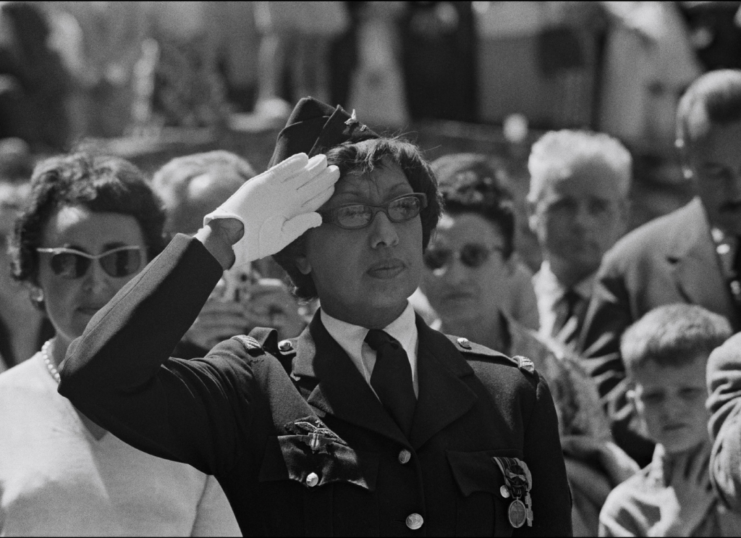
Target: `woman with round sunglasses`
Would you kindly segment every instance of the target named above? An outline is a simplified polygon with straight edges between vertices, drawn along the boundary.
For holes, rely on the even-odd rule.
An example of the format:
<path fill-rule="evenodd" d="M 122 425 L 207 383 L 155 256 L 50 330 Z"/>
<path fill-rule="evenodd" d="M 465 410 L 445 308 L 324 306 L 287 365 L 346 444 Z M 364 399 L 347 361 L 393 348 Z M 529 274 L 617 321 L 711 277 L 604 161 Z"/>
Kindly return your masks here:
<path fill-rule="evenodd" d="M 506 186 L 507 177 L 504 169 L 486 156 L 475 154 L 458 154 L 442 157 L 431 164 L 436 171 L 445 208 L 424 257 L 425 269 L 420 287 L 439 319 L 434 325 L 444 332 L 468 338 L 512 355 L 523 355 L 533 360 L 537 369 L 547 380 L 552 391 L 559 419 L 559 429 L 574 500 L 572 517 L 575 536 L 593 536 L 597 534 L 599 509 L 612 488 L 638 470 L 638 466 L 614 443 L 595 388 L 576 358 L 566 353 L 556 342 L 544 341 L 534 332 L 515 321 L 504 306 L 509 304 L 516 263 L 513 248 L 515 222 L 512 197 Z"/>
<path fill-rule="evenodd" d="M 90 420 L 57 392 L 58 368 L 71 341 L 81 335 L 93 316 L 164 247 L 162 231 L 165 216 L 158 200 L 137 168 L 123 159 L 81 153 L 51 158 L 39 164 L 33 173 L 31 198 L 16 223 L 11 249 L 13 277 L 28 286 L 32 303 L 49 317 L 56 333 L 34 356 L 0 376 L 0 535 L 27 536 L 54 535 L 168 535 L 177 536 L 240 535 L 231 511 L 217 480 L 188 466 L 154 457 L 131 447 Z"/>

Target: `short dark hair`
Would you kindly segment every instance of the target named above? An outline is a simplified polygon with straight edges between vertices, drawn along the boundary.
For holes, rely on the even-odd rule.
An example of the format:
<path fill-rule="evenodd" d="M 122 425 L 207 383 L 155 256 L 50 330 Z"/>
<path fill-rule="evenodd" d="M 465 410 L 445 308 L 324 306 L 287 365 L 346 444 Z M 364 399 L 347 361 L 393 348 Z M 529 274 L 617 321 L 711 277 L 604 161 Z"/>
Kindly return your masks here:
<path fill-rule="evenodd" d="M 213 173 L 217 178 L 221 172 L 237 175 L 244 182 L 257 175 L 248 161 L 233 153 L 222 150 L 216 150 L 178 157 L 169 161 L 156 172 L 152 179 L 152 185 L 155 191 L 164 201 L 167 215 L 166 227 L 169 232 L 179 232 L 188 233 L 192 230 L 200 228 L 204 216 L 217 207 L 202 207 L 189 199 L 187 193 L 189 185 L 195 177 L 208 173 Z"/>
<path fill-rule="evenodd" d="M 741 121 L 741 70 L 733 69 L 723 69 L 709 72 L 701 76 L 692 83 L 683 95 L 678 104 L 676 130 L 677 145 L 681 147 L 686 145 L 692 136 L 690 119 L 697 107 L 701 107 L 710 123 L 722 125 L 726 125 L 734 122 Z"/>
<path fill-rule="evenodd" d="M 407 141 L 397 138 L 385 138 L 381 137 L 357 142 L 347 142 L 327 151 L 326 155 L 328 164 L 338 166 L 340 173 L 340 181 L 350 174 L 366 174 L 379 167 L 395 164 L 403 171 L 414 192 L 426 194 L 428 203 L 426 208 L 420 212 L 423 233 L 422 248 L 426 249 L 432 232 L 436 227 L 442 211 L 442 205 L 435 175 L 430 166 L 425 160 L 417 146 Z M 305 246 L 305 235 L 302 236 L 273 256 L 274 260 L 287 272 L 294 286 L 293 291 L 298 298 L 309 300 L 317 297 L 317 291 L 311 276 L 302 274 L 296 266 L 295 261 L 298 256 L 303 255 Z"/>
<path fill-rule="evenodd" d="M 431 166 L 438 180 L 445 213 L 458 214 L 469 212 L 477 214 L 493 224 L 501 234 L 504 241 L 504 250 L 503 255 L 505 259 L 510 257 L 514 249 L 515 216 L 513 196 L 507 185 L 509 181 L 504 163 L 482 154 L 466 153 L 444 155 L 433 162 Z"/>
<path fill-rule="evenodd" d="M 150 260 L 164 248 L 163 227 L 165 216 L 161 203 L 138 168 L 122 158 L 81 152 L 49 158 L 36 165 L 31 181 L 31 197 L 16 223 L 10 247 L 12 275 L 16 280 L 37 284 L 39 257 L 36 249 L 40 246 L 45 228 L 50 218 L 57 209 L 69 206 L 80 206 L 97 213 L 107 212 L 133 216 L 140 225 Z"/>
<path fill-rule="evenodd" d="M 719 346 L 732 335 L 732 329 L 727 319 L 696 305 L 682 304 L 672 304 L 658 307 L 650 311 L 626 330 L 621 339 L 621 354 L 629 375 L 639 369 L 647 363 L 652 362 L 662 367 L 681 366 L 688 364 L 700 355 L 707 358 L 714 349 Z"/>

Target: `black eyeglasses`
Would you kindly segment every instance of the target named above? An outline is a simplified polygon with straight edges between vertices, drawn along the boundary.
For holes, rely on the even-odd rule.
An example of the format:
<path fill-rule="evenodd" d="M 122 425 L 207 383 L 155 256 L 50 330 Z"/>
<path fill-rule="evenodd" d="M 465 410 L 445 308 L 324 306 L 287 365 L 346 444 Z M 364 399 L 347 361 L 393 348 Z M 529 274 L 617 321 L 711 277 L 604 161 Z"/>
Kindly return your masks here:
<path fill-rule="evenodd" d="M 427 267 L 432 270 L 439 269 L 451 263 L 453 258 L 460 260 L 466 266 L 470 268 L 477 268 L 483 265 L 494 251 L 503 252 L 503 247 L 499 246 L 488 247 L 484 245 L 475 243 L 464 244 L 460 249 L 455 250 L 444 248 L 428 248 L 424 255 L 424 262 Z"/>
<path fill-rule="evenodd" d="M 422 193 L 413 193 L 397 197 L 382 206 L 376 206 L 365 204 L 349 204 L 319 212 L 324 221 L 345 229 L 361 229 L 370 225 L 378 212 L 384 212 L 391 222 L 398 223 L 410 220 L 418 215 L 427 205 L 427 196 Z"/>
<path fill-rule="evenodd" d="M 98 260 L 102 269 L 111 277 L 120 278 L 132 275 L 140 269 L 142 260 L 142 246 L 122 246 L 97 255 L 91 255 L 74 249 L 64 248 L 38 248 L 37 252 L 44 254 L 51 254 L 50 267 L 55 275 L 68 279 L 76 279 L 85 275 L 94 260 Z"/>

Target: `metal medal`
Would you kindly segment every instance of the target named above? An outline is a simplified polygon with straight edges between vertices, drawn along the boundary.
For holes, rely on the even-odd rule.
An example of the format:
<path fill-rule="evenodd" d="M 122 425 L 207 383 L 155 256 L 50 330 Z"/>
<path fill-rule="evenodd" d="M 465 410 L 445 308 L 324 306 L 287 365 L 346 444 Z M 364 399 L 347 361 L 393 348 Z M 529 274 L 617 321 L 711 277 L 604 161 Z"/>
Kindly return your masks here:
<path fill-rule="evenodd" d="M 518 498 L 513 500 L 508 509 L 508 518 L 510 523 L 513 528 L 518 528 L 522 527 L 527 519 L 528 511 L 524 503 Z"/>

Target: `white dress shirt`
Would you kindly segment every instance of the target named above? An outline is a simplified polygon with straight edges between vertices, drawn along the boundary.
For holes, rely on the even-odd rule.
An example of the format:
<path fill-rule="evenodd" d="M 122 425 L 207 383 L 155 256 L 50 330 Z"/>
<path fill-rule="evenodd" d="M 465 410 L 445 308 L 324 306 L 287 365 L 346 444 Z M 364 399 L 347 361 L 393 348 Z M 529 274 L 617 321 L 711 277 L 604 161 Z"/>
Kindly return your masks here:
<path fill-rule="evenodd" d="M 540 324 L 540 335 L 550 338 L 559 314 L 558 309 L 567 290 L 551 270 L 549 262 L 544 260 L 540 269 L 533 277 L 533 287 L 536 295 Z M 594 281 L 596 276 L 596 271 L 576 284 L 573 289 L 587 304 L 590 300 L 593 290 Z"/>
<path fill-rule="evenodd" d="M 371 377 L 376 360 L 376 353 L 365 341 L 369 329 L 341 321 L 329 315 L 322 309 L 320 313 L 321 320 L 327 330 L 348 355 L 370 387 Z M 414 310 L 409 302 L 406 308 L 399 317 L 382 330 L 398 341 L 405 351 L 411 367 L 415 396 L 418 396 L 417 358 L 418 332 L 416 327 Z"/>

